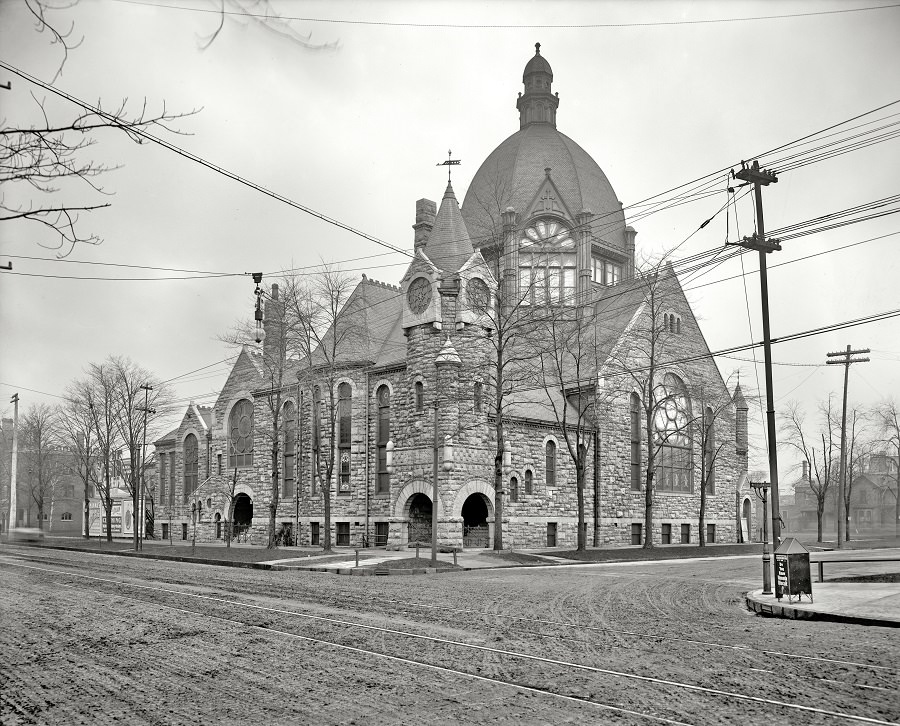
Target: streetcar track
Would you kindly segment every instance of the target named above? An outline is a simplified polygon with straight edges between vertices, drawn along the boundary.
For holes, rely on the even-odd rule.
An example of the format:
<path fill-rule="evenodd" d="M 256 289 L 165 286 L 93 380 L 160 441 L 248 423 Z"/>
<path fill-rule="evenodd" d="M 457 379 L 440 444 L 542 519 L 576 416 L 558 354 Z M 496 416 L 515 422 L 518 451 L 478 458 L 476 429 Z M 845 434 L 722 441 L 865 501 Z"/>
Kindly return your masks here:
<path fill-rule="evenodd" d="M 678 688 L 707 695 L 740 700 L 819 715 L 884 726 L 900 726 L 894 722 L 740 693 L 672 680 L 630 673 L 540 656 L 389 628 L 232 600 L 162 587 L 146 585 L 12 562 L 13 566 L 79 579 L 90 580 L 116 586 L 123 586 L 146 591 L 196 599 L 236 608 L 260 611 L 276 615 L 283 615 L 386 634 L 471 650 L 613 677 Z M 290 637 L 446 672 L 530 690 L 534 692 L 615 710 L 667 723 L 684 723 L 583 698 L 579 698 L 496 678 L 491 678 L 358 647 L 289 632 L 267 625 L 262 625 L 151 601 L 116 593 L 116 595 L 156 606 L 269 631 Z"/>
<path fill-rule="evenodd" d="M 607 627 L 594 626 L 555 620 L 542 619 L 537 622 L 548 625 L 555 625 L 574 629 L 621 634 L 644 638 L 649 636 L 661 640 L 666 640 L 739 651 L 746 651 L 766 655 L 828 663 L 836 665 L 849 666 L 894 672 L 900 670 L 889 666 L 861 663 L 847 660 L 797 654 L 756 648 L 746 645 L 733 645 L 680 637 L 645 633 Z M 386 599 L 385 602 L 425 609 L 440 610 L 462 614 L 486 616 L 533 623 L 536 619 L 519 616 L 503 614 L 494 615 L 480 611 L 462 608 L 426 604 L 408 601 Z"/>

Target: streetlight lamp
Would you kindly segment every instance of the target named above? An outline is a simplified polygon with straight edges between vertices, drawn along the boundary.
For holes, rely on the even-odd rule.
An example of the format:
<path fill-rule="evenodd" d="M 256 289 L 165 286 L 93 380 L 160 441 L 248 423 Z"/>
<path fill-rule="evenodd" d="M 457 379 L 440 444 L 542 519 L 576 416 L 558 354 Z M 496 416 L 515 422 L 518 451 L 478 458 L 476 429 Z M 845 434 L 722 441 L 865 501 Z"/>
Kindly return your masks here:
<path fill-rule="evenodd" d="M 262 298 L 263 292 L 260 286 L 262 279 L 262 273 L 252 273 L 252 279 L 256 286 L 254 292 L 256 297 L 255 314 L 256 329 L 255 336 L 255 341 L 260 344 L 265 338 L 265 331 L 263 325 L 263 319 Z"/>
<path fill-rule="evenodd" d="M 752 482 L 751 480 L 750 485 L 757 497 L 762 501 L 763 507 L 763 587 L 762 594 L 772 594 L 771 573 L 770 566 L 771 562 L 768 546 L 767 500 L 768 492 L 770 486 L 769 482 Z"/>

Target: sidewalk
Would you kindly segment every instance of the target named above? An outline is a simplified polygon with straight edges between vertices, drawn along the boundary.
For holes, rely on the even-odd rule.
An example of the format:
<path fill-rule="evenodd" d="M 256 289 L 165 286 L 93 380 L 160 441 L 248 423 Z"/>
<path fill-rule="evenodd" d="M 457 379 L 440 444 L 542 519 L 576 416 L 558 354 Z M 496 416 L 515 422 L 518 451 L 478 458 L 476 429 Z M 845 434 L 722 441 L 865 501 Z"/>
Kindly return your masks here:
<path fill-rule="evenodd" d="M 891 627 L 900 627 L 900 582 L 838 582 L 833 578 L 861 577 L 900 572 L 900 558 L 896 557 L 897 551 L 874 550 L 837 553 L 827 552 L 817 553 L 811 564 L 812 603 L 806 594 L 800 598 L 776 600 L 774 594 L 764 595 L 761 589 L 749 592 L 744 596 L 747 607 L 755 612 L 776 617 L 795 619 L 814 619 Z M 876 553 L 884 553 L 889 560 L 880 562 L 834 563 L 825 568 L 825 582 L 818 582 L 816 561 L 828 562 L 839 555 L 862 560 L 866 557 L 872 557 Z"/>

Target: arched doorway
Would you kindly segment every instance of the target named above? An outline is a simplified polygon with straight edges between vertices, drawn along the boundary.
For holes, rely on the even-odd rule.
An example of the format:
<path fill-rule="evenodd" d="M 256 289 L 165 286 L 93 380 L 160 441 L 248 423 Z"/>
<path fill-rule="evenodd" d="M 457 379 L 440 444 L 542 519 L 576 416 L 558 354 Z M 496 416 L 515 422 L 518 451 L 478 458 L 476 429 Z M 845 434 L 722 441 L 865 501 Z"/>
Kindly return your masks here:
<path fill-rule="evenodd" d="M 220 512 L 216 512 L 214 521 L 215 523 L 215 537 L 217 540 L 222 538 L 222 520 Z"/>
<path fill-rule="evenodd" d="M 432 502 L 426 495 L 417 492 L 409 501 L 408 543 L 419 542 L 430 543 L 432 536 Z"/>
<path fill-rule="evenodd" d="M 742 542 L 750 542 L 752 529 L 751 524 L 751 503 L 749 498 L 745 498 L 743 503 L 741 519 L 741 538 Z"/>
<path fill-rule="evenodd" d="M 245 493 L 240 493 L 235 496 L 233 506 L 233 528 L 235 536 L 247 531 L 252 523 L 253 513 L 253 504 L 251 498 Z"/>
<path fill-rule="evenodd" d="M 489 512 L 487 500 L 483 494 L 476 493 L 469 496 L 462 505 L 463 529 L 463 546 L 467 548 L 485 548 L 490 546 L 489 527 L 487 520 Z"/>

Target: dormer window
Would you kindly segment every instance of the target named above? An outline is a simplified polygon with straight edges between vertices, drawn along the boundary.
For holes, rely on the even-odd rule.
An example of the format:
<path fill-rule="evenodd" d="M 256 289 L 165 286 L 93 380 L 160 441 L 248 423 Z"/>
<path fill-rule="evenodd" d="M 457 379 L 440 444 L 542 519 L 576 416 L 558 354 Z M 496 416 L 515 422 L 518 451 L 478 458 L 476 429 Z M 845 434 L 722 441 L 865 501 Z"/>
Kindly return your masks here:
<path fill-rule="evenodd" d="M 575 304 L 576 267 L 575 242 L 569 229 L 563 223 L 553 220 L 539 220 L 525 228 L 519 247 L 519 293 L 523 305 Z"/>

